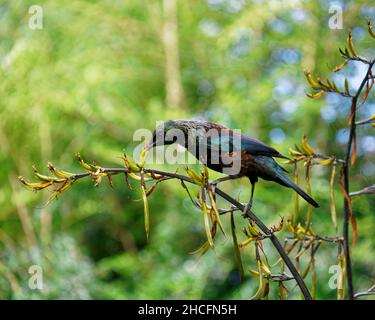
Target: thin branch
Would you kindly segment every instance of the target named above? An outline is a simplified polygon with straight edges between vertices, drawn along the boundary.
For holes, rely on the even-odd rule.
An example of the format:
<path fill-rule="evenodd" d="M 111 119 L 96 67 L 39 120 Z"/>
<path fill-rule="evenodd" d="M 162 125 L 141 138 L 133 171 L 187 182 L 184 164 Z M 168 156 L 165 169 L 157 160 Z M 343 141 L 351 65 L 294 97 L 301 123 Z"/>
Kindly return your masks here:
<path fill-rule="evenodd" d="M 350 130 L 347 147 L 345 158 L 345 163 L 343 164 L 343 168 L 344 187 L 347 194 L 349 194 L 349 161 L 356 132 L 356 117 L 357 105 L 358 99 L 361 93 L 371 74 L 371 71 L 375 61 L 371 61 L 368 65 L 368 69 L 365 76 L 362 81 L 355 95 L 352 99 L 351 112 Z M 348 199 L 344 196 L 343 226 L 344 248 L 344 252 L 346 260 L 347 278 L 348 290 L 350 299 L 354 299 L 354 292 L 352 274 L 352 270 L 350 253 L 349 242 L 349 231 L 350 209 L 350 205 Z"/>
<path fill-rule="evenodd" d="M 374 123 L 375 123 L 375 117 L 373 116 L 369 118 L 364 120 L 357 121 L 355 124 L 356 126 L 361 125 L 369 124 Z"/>
<path fill-rule="evenodd" d="M 369 65 L 370 65 L 374 62 L 365 59 L 359 56 L 353 56 L 349 58 L 349 60 L 362 62 L 363 63 Z"/>
<path fill-rule="evenodd" d="M 280 273 L 282 274 L 265 274 L 264 277 L 265 278 L 272 281 L 278 282 L 282 282 L 292 280 L 294 279 L 294 277 L 289 275 L 285 273 Z"/>
<path fill-rule="evenodd" d="M 341 163 L 345 163 L 345 160 L 337 158 L 336 156 L 328 156 L 319 154 L 315 154 L 311 157 L 313 157 L 313 159 L 318 159 L 316 160 L 324 159 L 322 160 L 327 159 L 325 160 L 334 158 L 335 161 Z"/>
<path fill-rule="evenodd" d="M 293 277 L 296 281 L 303 295 L 306 300 L 312 300 L 311 295 L 301 276 L 275 235 L 251 210 L 248 210 L 246 216 L 250 220 L 256 224 L 264 234 L 264 238 L 269 238 L 278 252 L 281 258 L 288 267 Z M 158 175 L 162 178 L 166 177 L 173 178 L 193 184 L 197 184 L 192 178 L 176 173 L 174 173 L 158 170 L 143 168 L 143 172 L 151 174 L 153 176 Z M 220 189 L 215 187 L 215 194 L 226 200 L 242 212 L 244 211 L 245 205 L 244 205 Z M 123 167 L 125 168 L 100 168 L 99 173 L 106 173 L 112 175 L 116 175 L 122 173 L 131 173 L 130 169 Z M 89 176 L 93 173 L 88 172 L 86 173 L 75 174 L 68 178 L 75 181 Z"/>
<path fill-rule="evenodd" d="M 375 285 L 374 285 L 366 291 L 362 292 L 357 292 L 359 293 L 354 294 L 354 298 L 357 298 L 362 296 L 375 295 Z"/>
<path fill-rule="evenodd" d="M 262 231 L 264 233 L 270 235 L 270 239 L 274 246 L 294 277 L 303 295 L 306 300 L 312 300 L 312 297 L 301 276 L 292 262 L 284 250 L 278 239 L 256 215 L 249 209 L 247 215 L 250 220 L 253 220 Z M 243 211 L 246 207 L 233 198 L 219 189 L 216 189 L 216 194 L 217 194 Z"/>
<path fill-rule="evenodd" d="M 372 194 L 375 194 L 375 184 L 371 186 L 370 186 L 358 191 L 352 192 L 349 194 L 351 197 L 356 196 Z"/>
<path fill-rule="evenodd" d="M 217 209 L 219 210 L 219 214 L 222 215 L 227 214 L 225 213 L 230 213 L 238 211 L 240 211 L 240 209 L 234 206 L 230 207 L 232 208 L 224 209 Z"/>
<path fill-rule="evenodd" d="M 302 241 L 312 241 L 310 240 L 316 241 L 320 241 L 332 243 L 337 243 L 343 241 L 343 239 L 342 237 L 334 236 L 336 237 L 320 236 L 319 235 L 311 236 L 305 235 Z M 298 240 L 297 238 L 293 237 L 287 237 L 286 240 Z"/>

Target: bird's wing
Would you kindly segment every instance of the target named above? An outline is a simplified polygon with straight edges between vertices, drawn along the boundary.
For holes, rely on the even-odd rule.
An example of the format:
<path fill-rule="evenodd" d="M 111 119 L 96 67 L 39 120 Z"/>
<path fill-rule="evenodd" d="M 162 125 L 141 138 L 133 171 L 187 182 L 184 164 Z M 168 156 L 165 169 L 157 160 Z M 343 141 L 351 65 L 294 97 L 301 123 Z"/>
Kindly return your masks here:
<path fill-rule="evenodd" d="M 241 135 L 241 146 L 242 150 L 245 150 L 254 155 L 261 155 L 273 157 L 283 158 L 288 159 L 288 158 L 279 153 L 276 149 L 273 148 L 268 146 L 262 142 L 256 139 L 249 137 L 245 135 Z"/>
<path fill-rule="evenodd" d="M 246 151 L 253 155 L 260 155 L 273 157 L 284 158 L 288 159 L 281 154 L 275 149 L 268 146 L 260 141 L 238 133 L 231 131 L 231 134 L 223 134 L 219 136 L 209 137 L 207 140 L 207 145 L 211 150 L 215 150 L 229 153 L 239 151 Z"/>

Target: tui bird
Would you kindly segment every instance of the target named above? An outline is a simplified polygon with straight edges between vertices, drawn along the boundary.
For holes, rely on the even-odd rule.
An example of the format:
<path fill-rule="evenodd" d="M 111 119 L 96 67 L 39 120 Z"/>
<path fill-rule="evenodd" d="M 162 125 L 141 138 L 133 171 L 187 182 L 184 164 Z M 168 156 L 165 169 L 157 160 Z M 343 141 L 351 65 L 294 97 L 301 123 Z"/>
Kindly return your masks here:
<path fill-rule="evenodd" d="M 319 204 L 297 185 L 285 174 L 286 170 L 276 163 L 273 157 L 289 159 L 270 147 L 260 141 L 229 129 L 222 125 L 205 121 L 187 120 L 170 120 L 159 125 L 153 133 L 152 138 L 147 147 L 148 150 L 158 146 L 176 143 L 184 147 L 199 160 L 208 167 L 215 171 L 227 174 L 227 176 L 217 179 L 211 183 L 215 185 L 220 182 L 243 177 L 248 177 L 252 185 L 250 201 L 246 207 L 245 212 L 251 207 L 254 195 L 255 185 L 259 178 L 276 182 L 281 185 L 293 189 L 303 198 L 309 203 L 315 207 L 319 207 Z"/>

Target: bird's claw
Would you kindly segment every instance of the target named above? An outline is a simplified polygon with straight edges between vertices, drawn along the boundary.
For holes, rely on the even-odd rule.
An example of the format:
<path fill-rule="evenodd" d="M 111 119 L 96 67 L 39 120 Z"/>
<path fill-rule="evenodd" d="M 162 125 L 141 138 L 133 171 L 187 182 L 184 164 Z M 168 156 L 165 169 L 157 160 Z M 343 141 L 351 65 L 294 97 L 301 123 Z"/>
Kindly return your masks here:
<path fill-rule="evenodd" d="M 248 202 L 244 208 L 242 215 L 243 217 L 247 217 L 248 212 L 251 210 L 252 206 L 252 202 L 249 202 L 249 204 Z"/>
<path fill-rule="evenodd" d="M 211 190 L 213 195 L 215 195 L 216 188 L 218 183 L 217 181 L 213 181 L 209 183 L 209 186 Z"/>

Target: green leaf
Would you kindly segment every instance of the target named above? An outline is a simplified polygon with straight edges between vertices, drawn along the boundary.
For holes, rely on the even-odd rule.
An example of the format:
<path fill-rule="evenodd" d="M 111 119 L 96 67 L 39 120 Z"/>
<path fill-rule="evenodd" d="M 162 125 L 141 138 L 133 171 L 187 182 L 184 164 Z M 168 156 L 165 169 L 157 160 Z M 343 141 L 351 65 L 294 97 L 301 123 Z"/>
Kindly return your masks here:
<path fill-rule="evenodd" d="M 146 190 L 144 185 L 141 186 L 142 193 L 142 197 L 144 205 L 144 218 L 146 237 L 148 243 L 149 240 L 150 229 L 149 214 L 149 210 L 147 196 Z"/>
<path fill-rule="evenodd" d="M 240 279 L 242 283 L 244 279 L 244 270 L 242 261 L 241 254 L 238 244 L 238 242 L 236 234 L 236 229 L 234 219 L 234 215 L 232 211 L 231 214 L 231 228 L 232 234 L 233 244 L 235 251 L 237 264 L 240 274 Z"/>

